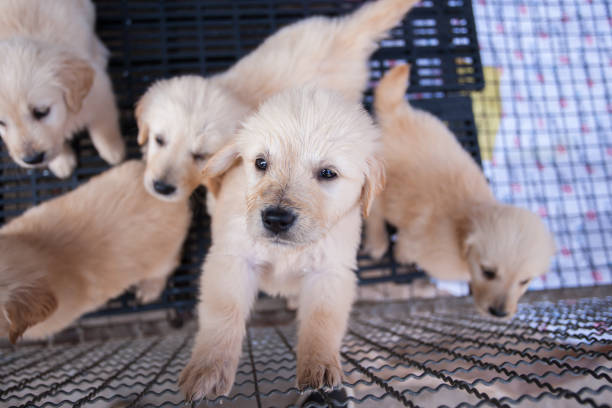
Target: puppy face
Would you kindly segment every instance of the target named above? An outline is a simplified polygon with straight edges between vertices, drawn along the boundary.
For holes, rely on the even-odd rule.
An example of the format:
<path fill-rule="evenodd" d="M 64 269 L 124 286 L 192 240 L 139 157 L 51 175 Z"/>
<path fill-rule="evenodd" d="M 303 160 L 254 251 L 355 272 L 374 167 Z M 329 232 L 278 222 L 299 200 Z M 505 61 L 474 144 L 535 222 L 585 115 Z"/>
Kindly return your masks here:
<path fill-rule="evenodd" d="M 516 313 L 518 300 L 527 289 L 532 279 L 548 272 L 550 261 L 555 252 L 554 240 L 540 219 L 535 214 L 520 208 L 508 206 L 498 206 L 498 208 L 482 211 L 478 217 L 473 220 L 472 229 L 466 239 L 466 249 L 472 277 L 471 286 L 476 305 L 482 313 L 501 318 L 510 317 Z"/>
<path fill-rule="evenodd" d="M 84 99 L 92 86 L 94 78 L 94 71 L 87 62 L 76 57 L 67 52 L 24 39 L 15 39 L 0 42 L 0 53 L 4 56 L 0 62 L 0 134 L 12 158 L 22 167 L 38 167 L 45 166 L 59 154 L 65 141 L 70 135 L 73 118 L 80 110 Z"/>
<path fill-rule="evenodd" d="M 206 177 L 215 177 L 227 170 L 236 158 L 241 158 L 247 182 L 246 197 L 248 230 L 252 238 L 274 244 L 298 246 L 310 244 L 318 240 L 346 214 L 360 205 L 366 213 L 375 195 L 381 188 L 384 181 L 384 170 L 376 157 L 380 135 L 368 115 L 360 106 L 347 102 L 337 94 L 309 87 L 286 91 L 272 98 L 262 105 L 259 111 L 245 122 L 235 142 L 213 157 L 204 172 Z"/>
<path fill-rule="evenodd" d="M 153 195 L 163 200 L 172 201 L 180 201 L 189 196 L 200 184 L 201 172 L 210 156 L 217 151 L 231 139 L 240 120 L 247 114 L 248 110 L 225 89 L 198 76 L 184 76 L 156 82 L 138 102 L 135 112 L 139 129 L 138 142 L 142 145 L 146 144 L 145 155 L 147 165 L 144 182 L 147 190 Z"/>

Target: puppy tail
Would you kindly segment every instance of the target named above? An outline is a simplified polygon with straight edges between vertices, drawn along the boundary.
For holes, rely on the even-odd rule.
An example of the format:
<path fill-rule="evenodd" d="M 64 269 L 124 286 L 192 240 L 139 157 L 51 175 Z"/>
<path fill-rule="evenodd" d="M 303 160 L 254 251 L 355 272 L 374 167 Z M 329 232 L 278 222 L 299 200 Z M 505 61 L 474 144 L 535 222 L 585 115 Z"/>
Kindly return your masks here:
<path fill-rule="evenodd" d="M 405 15 L 419 0 L 378 0 L 367 3 L 345 18 L 349 27 L 349 29 L 346 34 L 351 36 L 352 40 L 361 39 L 365 39 L 373 43 L 382 39 L 387 35 L 388 31 L 399 24 L 403 19 Z"/>
<path fill-rule="evenodd" d="M 2 305 L 0 319 L 4 319 L 8 325 L 8 338 L 14 345 L 28 328 L 44 320 L 48 317 L 57 309 L 58 305 L 56 297 L 50 290 L 44 281 L 37 281 L 30 285 L 20 287 L 15 289 L 9 294 L 6 303 Z"/>
<path fill-rule="evenodd" d="M 410 71 L 409 65 L 403 64 L 394 67 L 384 75 L 375 90 L 374 105 L 377 116 L 394 110 L 399 106 L 410 106 L 407 102 L 406 104 L 404 97 L 408 82 Z"/>

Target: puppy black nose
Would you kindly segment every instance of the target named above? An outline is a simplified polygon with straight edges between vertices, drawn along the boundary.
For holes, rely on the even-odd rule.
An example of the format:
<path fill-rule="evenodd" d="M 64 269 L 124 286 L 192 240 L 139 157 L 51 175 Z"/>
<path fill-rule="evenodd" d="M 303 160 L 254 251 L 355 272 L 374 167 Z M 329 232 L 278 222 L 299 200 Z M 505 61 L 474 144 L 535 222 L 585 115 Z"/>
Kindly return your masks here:
<path fill-rule="evenodd" d="M 488 310 L 490 314 L 496 317 L 505 317 L 507 316 L 507 312 L 505 311 L 503 307 L 495 307 L 491 306 Z"/>
<path fill-rule="evenodd" d="M 286 231 L 290 229 L 297 217 L 290 211 L 281 207 L 271 207 L 262 211 L 261 215 L 264 227 L 270 231 L 276 234 Z"/>
<path fill-rule="evenodd" d="M 35 152 L 22 158 L 23 162 L 33 165 L 42 163 L 44 160 L 45 156 L 45 152 L 44 151 L 42 152 Z"/>
<path fill-rule="evenodd" d="M 164 195 L 169 195 L 175 192 L 176 191 L 176 187 L 165 182 L 160 180 L 155 180 L 153 183 L 154 190 L 158 193 Z"/>

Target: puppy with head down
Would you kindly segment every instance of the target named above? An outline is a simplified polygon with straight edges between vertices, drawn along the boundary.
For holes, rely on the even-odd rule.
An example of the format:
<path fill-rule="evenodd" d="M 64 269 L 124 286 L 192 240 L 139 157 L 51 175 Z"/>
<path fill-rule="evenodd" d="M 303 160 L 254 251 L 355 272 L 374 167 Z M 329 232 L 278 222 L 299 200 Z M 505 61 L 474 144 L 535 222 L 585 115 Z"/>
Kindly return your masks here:
<path fill-rule="evenodd" d="M 518 299 L 526 290 L 531 280 L 546 273 L 555 250 L 554 240 L 539 217 L 527 210 L 499 203 L 494 197 L 482 172 L 442 122 L 429 113 L 412 108 L 404 99 L 409 70 L 407 65 L 401 65 L 387 73 L 376 89 L 375 98 L 376 115 L 383 134 L 384 156 L 387 172 L 387 185 L 366 222 L 365 251 L 375 258 L 381 257 L 388 247 L 385 219 L 398 228 L 397 240 L 394 248 L 396 259 L 406 263 L 416 262 L 431 275 L 440 279 L 461 279 L 470 281 L 476 306 L 482 313 L 498 317 L 510 317 L 516 312 Z"/>
<path fill-rule="evenodd" d="M 369 79 L 368 59 L 378 46 L 377 41 L 383 38 L 389 30 L 398 24 L 417 0 L 378 0 L 365 4 L 352 13 L 338 18 L 311 17 L 282 28 L 227 71 L 207 79 L 195 76 L 184 76 L 156 82 L 138 102 L 135 112 L 139 129 L 138 141 L 141 145 L 147 143 L 145 184 L 148 191 L 160 199 L 179 200 L 191 194 L 200 183 L 200 173 L 210 156 L 231 140 L 241 120 L 268 98 L 282 90 L 308 83 L 324 88 L 338 91 L 351 101 L 360 101 Z"/>
<path fill-rule="evenodd" d="M 109 53 L 94 34 L 95 9 L 90 0 L 5 0 L 0 3 L 0 126 L 0 134 L 12 159 L 24 168 L 47 167 L 58 177 L 69 177 L 76 165 L 76 158 L 68 142 L 76 131 L 87 128 L 93 143 L 103 159 L 115 165 L 124 159 L 125 147 L 119 130 L 118 117 L 110 80 L 105 71 Z"/>
<path fill-rule="evenodd" d="M 339 94 L 310 87 L 285 91 L 265 102 L 257 112 L 246 120 L 235 141 L 212 157 L 204 170 L 205 183 L 217 200 L 212 220 L 213 244 L 205 260 L 200 288 L 199 329 L 190 361 L 181 376 L 181 386 L 189 399 L 215 396 L 228 393 L 233 383 L 245 332 L 245 324 L 259 288 L 270 294 L 298 296 L 299 339 L 297 349 L 297 382 L 300 387 L 338 386 L 342 379 L 339 350 L 355 291 L 356 254 L 360 239 L 361 215 L 367 212 L 384 179 L 384 170 L 377 157 L 379 133 L 360 104 L 343 99 Z"/>
<path fill-rule="evenodd" d="M 144 303 L 156 299 L 164 288 L 167 277 L 178 264 L 181 249 L 191 218 L 188 200 L 172 203 L 157 200 L 145 191 L 141 181 L 144 171 L 144 162 L 129 161 L 93 178 L 75 190 L 33 208 L 0 228 L 0 336 L 8 336 L 14 343 L 22 334 L 28 338 L 38 338 L 52 334 L 66 327 L 81 315 L 103 305 L 108 300 L 119 295 L 133 284 L 137 286 L 136 296 Z"/>

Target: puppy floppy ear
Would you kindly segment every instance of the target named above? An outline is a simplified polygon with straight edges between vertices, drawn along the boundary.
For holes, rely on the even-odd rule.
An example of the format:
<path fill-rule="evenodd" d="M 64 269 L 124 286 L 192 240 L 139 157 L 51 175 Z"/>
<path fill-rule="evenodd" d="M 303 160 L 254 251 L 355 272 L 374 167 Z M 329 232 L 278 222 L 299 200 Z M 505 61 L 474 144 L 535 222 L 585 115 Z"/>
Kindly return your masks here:
<path fill-rule="evenodd" d="M 88 62 L 80 58 L 70 55 L 64 55 L 62 59 L 58 73 L 58 79 L 64 90 L 64 99 L 69 110 L 73 112 L 80 112 L 83 101 L 90 91 L 94 81 L 95 75 L 95 71 Z"/>
<path fill-rule="evenodd" d="M 226 172 L 232 168 L 240 157 L 238 146 L 234 143 L 230 143 L 224 147 L 210 158 L 202 171 L 203 184 L 205 184 L 208 190 L 215 196 L 218 194 L 223 176 Z"/>
<path fill-rule="evenodd" d="M 13 345 L 22 336 L 26 329 L 44 320 L 52 314 L 57 308 L 57 300 L 54 295 L 43 282 L 39 282 L 33 286 L 24 287 L 12 293 L 8 301 L 3 308 L 4 315 L 9 324 L 9 339 Z"/>
<path fill-rule="evenodd" d="M 145 111 L 148 107 L 150 101 L 149 93 L 147 92 L 137 101 L 134 113 L 137 122 L 138 130 L 137 142 L 141 146 L 147 142 L 149 134 L 149 128 L 146 122 L 143 117 Z"/>
<path fill-rule="evenodd" d="M 368 216 L 372 205 L 376 196 L 384 189 L 386 177 L 384 164 L 379 157 L 373 157 L 367 160 L 367 168 L 365 182 L 362 188 L 361 197 L 362 212 L 364 219 Z"/>
<path fill-rule="evenodd" d="M 473 246 L 475 244 L 476 238 L 474 231 L 474 225 L 470 218 L 466 216 L 456 220 L 455 223 L 455 231 L 457 239 L 460 244 L 460 249 L 462 254 L 466 257 Z"/>

